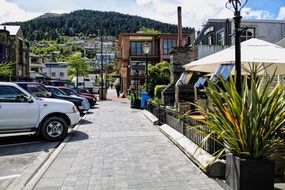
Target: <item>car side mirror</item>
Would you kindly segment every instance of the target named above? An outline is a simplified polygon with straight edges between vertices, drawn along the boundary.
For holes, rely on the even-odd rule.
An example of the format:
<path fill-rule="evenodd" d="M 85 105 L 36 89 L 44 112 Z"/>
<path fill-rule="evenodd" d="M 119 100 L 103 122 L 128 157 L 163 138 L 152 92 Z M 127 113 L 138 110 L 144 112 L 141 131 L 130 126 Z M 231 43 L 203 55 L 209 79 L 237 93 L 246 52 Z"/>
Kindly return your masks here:
<path fill-rule="evenodd" d="M 52 97 L 52 92 L 47 92 L 47 97 Z"/>
<path fill-rule="evenodd" d="M 28 104 L 29 103 L 33 103 L 33 101 L 32 96 L 28 96 L 27 99 Z"/>
<path fill-rule="evenodd" d="M 17 101 L 24 102 L 32 103 L 33 101 L 32 97 L 31 96 L 27 96 L 23 94 L 19 95 L 16 97 L 16 99 Z"/>

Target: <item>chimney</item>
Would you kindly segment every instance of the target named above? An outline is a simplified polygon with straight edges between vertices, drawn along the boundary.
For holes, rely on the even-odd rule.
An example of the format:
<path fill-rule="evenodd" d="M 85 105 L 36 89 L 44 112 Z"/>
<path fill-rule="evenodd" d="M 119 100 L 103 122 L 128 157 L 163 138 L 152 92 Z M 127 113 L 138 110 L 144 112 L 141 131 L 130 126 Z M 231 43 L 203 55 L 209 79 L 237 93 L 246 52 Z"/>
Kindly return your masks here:
<path fill-rule="evenodd" d="M 181 6 L 177 7 L 178 15 L 178 47 L 182 47 L 183 43 L 182 45 L 182 20 L 181 11 L 181 7 L 179 7 Z"/>

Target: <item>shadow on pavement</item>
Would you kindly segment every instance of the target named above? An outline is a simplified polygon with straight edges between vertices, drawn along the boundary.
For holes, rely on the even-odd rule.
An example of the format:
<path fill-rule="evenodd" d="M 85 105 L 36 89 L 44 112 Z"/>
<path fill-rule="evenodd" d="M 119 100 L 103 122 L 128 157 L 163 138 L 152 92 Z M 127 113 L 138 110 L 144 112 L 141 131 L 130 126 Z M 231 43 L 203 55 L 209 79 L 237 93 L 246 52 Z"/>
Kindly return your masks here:
<path fill-rule="evenodd" d="M 71 138 L 69 142 L 80 141 L 80 140 L 84 140 L 89 138 L 88 134 L 85 133 L 80 131 L 76 131 Z"/>
<path fill-rule="evenodd" d="M 0 138 L 0 156 L 16 155 L 20 154 L 33 153 L 43 151 L 48 152 L 55 147 L 57 147 L 60 142 L 58 141 L 52 142 L 48 142 L 46 141 L 42 138 L 36 135 L 19 135 L 21 136 L 16 136 L 4 137 Z"/>
<path fill-rule="evenodd" d="M 83 119 L 81 119 L 79 123 L 81 125 L 83 125 L 92 124 L 93 122 Z M 90 114 L 91 114 L 91 113 L 90 112 Z"/>

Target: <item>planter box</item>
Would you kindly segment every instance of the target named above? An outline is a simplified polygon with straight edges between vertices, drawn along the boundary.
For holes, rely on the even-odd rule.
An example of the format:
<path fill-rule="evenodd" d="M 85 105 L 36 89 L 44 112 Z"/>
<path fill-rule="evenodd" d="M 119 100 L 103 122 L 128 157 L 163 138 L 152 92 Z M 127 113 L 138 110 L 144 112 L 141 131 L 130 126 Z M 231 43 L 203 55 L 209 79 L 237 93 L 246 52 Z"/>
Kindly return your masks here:
<path fill-rule="evenodd" d="M 251 190 L 255 189 L 262 190 L 274 190 L 274 161 L 259 159 L 261 160 L 247 159 L 242 159 L 231 154 L 227 154 L 226 157 L 226 174 L 225 172 L 226 183 L 231 186 L 233 190 Z"/>
<path fill-rule="evenodd" d="M 284 176 L 285 166 L 285 144 L 281 144 L 283 145 L 276 145 L 274 148 L 274 150 L 272 154 L 270 155 L 270 159 L 275 161 L 275 173 L 274 171 L 275 176 L 279 177 L 283 177 Z"/>

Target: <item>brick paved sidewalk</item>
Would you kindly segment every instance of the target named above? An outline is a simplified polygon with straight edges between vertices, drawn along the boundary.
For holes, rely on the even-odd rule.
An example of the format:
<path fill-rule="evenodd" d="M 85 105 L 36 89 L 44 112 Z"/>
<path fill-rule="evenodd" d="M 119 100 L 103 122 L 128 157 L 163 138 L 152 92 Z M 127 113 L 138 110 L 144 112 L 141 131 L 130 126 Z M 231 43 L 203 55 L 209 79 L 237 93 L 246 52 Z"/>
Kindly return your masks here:
<path fill-rule="evenodd" d="M 37 184 L 34 189 L 50 189 L 54 190 L 59 189 L 73 189 L 136 190 L 161 190 L 166 189 L 181 190 L 185 189 L 194 190 L 222 189 L 217 182 L 203 174 L 182 152 L 161 133 L 157 127 L 152 125 L 139 110 L 131 109 L 129 101 L 125 99 L 119 99 L 114 96 L 114 90 L 108 90 L 108 101 L 98 101 L 98 105 L 89 113 L 83 121 L 78 130 L 61 152 Z"/>

